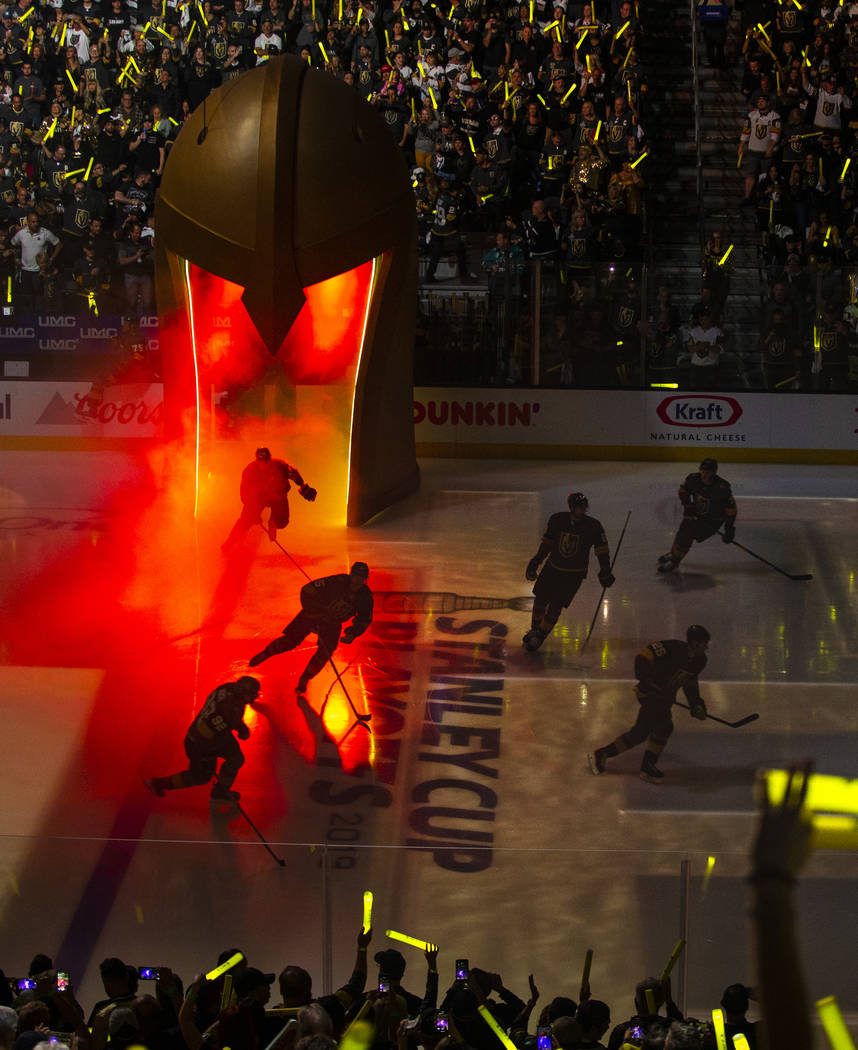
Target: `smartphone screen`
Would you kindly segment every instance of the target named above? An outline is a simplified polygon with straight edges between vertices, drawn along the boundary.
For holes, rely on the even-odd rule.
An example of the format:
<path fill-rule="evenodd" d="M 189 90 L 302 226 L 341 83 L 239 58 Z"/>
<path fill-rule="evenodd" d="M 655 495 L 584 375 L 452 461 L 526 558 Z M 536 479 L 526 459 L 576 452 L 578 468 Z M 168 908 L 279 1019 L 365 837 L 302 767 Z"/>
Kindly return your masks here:
<path fill-rule="evenodd" d="M 140 980 L 158 980 L 159 974 L 157 969 L 152 967 L 138 967 L 138 975 Z"/>
<path fill-rule="evenodd" d="M 537 1031 L 537 1050 L 552 1050 L 552 1031 L 550 1026 L 538 1026 Z"/>
<path fill-rule="evenodd" d="M 468 981 L 469 967 L 468 959 L 456 959 L 456 971 L 455 976 L 457 981 Z"/>
<path fill-rule="evenodd" d="M 57 972 L 57 991 L 64 991 L 68 989 L 69 985 L 69 975 L 65 972 Z"/>
<path fill-rule="evenodd" d="M 438 1013 L 435 1026 L 437 1031 L 447 1032 L 449 1028 L 449 1023 L 447 1015 L 443 1013 Z"/>

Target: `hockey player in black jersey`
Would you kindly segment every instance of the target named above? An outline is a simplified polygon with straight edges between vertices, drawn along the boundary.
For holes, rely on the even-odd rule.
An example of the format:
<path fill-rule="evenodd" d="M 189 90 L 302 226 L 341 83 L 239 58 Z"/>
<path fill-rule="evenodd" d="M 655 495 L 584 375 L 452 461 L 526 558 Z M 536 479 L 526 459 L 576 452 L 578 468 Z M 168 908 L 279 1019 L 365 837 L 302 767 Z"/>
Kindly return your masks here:
<path fill-rule="evenodd" d="M 735 536 L 735 523 L 737 508 L 729 483 L 717 474 L 718 464 L 713 458 L 705 458 L 700 464 L 699 471 L 688 475 L 678 491 L 683 507 L 683 518 L 675 537 L 670 551 L 660 557 L 657 571 L 662 574 L 671 573 L 677 568 L 695 541 L 702 542 L 716 533 L 723 524 L 723 543 L 731 543 Z"/>
<path fill-rule="evenodd" d="M 185 737 L 184 745 L 189 761 L 189 769 L 166 777 L 157 777 L 144 780 L 145 786 L 160 798 L 167 791 L 200 785 L 208 782 L 218 773 L 211 792 L 211 799 L 237 801 L 240 793 L 232 790 L 232 784 L 245 759 L 233 732 L 242 740 L 248 739 L 251 732 L 243 720 L 244 708 L 258 697 L 260 690 L 259 682 L 255 678 L 244 676 L 235 681 L 220 685 L 208 697 L 203 707 L 190 726 Z M 223 762 L 217 772 L 217 758 L 222 758 Z"/>
<path fill-rule="evenodd" d="M 290 515 L 287 495 L 291 487 L 290 482 L 296 482 L 301 497 L 311 502 L 315 500 L 317 493 L 316 489 L 306 483 L 297 469 L 283 460 L 273 459 L 269 448 L 261 447 L 256 450 L 254 460 L 243 470 L 240 486 L 240 497 L 243 507 L 241 514 L 221 548 L 228 550 L 246 530 L 261 522 L 261 513 L 267 507 L 271 509 L 266 528 L 270 539 L 275 540 L 278 530 L 287 527 Z"/>
<path fill-rule="evenodd" d="M 300 597 L 302 609 L 284 630 L 281 637 L 275 639 L 249 661 L 250 666 L 256 666 L 272 656 L 295 648 L 312 632 L 318 637 L 318 647 L 303 671 L 296 686 L 296 692 L 303 694 L 310 679 L 317 675 L 335 650 L 341 637 L 348 644 L 364 632 L 372 621 L 373 607 L 372 594 L 366 583 L 369 573 L 368 565 L 355 561 L 349 574 L 338 574 L 308 582 L 302 589 Z M 342 624 L 349 618 L 352 622 L 341 634 Z"/>
<path fill-rule="evenodd" d="M 651 643 L 636 656 L 634 666 L 637 683 L 635 690 L 640 707 L 637 719 L 632 728 L 620 735 L 611 743 L 587 755 L 593 775 L 603 774 L 608 760 L 646 741 L 640 773 L 641 780 L 656 783 L 665 776 L 656 763 L 674 729 L 671 711 L 678 690 L 682 688 L 690 706 L 692 717 L 703 720 L 707 714 L 705 704 L 699 692 L 698 676 L 706 665 L 706 652 L 710 638 L 709 632 L 703 626 L 693 625 L 687 629 L 686 640 L 667 640 Z"/>
<path fill-rule="evenodd" d="M 599 521 L 587 515 L 588 501 L 582 493 L 571 493 L 568 498 L 569 512 L 559 512 L 550 517 L 538 551 L 528 564 L 525 575 L 528 581 L 535 581 L 531 629 L 523 636 L 523 646 L 529 651 L 536 651 L 553 628 L 564 608 L 568 607 L 587 574 L 591 547 L 598 558 L 600 567 L 598 578 L 603 587 L 609 587 L 616 581 L 611 572 L 609 550 L 603 527 Z M 539 565 L 545 562 L 540 572 Z"/>

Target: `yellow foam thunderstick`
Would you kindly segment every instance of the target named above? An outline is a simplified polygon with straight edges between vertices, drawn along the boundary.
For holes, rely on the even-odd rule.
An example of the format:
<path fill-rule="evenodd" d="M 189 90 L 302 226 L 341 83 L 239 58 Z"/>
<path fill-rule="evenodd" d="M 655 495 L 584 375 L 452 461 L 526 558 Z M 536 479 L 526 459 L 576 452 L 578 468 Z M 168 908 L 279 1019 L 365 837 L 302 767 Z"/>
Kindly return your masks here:
<path fill-rule="evenodd" d="M 372 891 L 366 890 L 363 896 L 363 932 L 366 933 L 370 930 L 371 926 L 373 899 L 373 895 Z"/>
<path fill-rule="evenodd" d="M 686 944 L 686 940 L 681 938 L 677 942 L 667 963 L 662 973 L 660 980 L 663 983 L 668 979 Z"/>
<path fill-rule="evenodd" d="M 855 1050 L 854 1043 L 846 1026 L 836 999 L 833 995 L 817 1001 L 815 1005 L 830 1043 L 834 1050 Z"/>
<path fill-rule="evenodd" d="M 478 1011 L 486 1023 L 492 1030 L 503 1045 L 508 1050 L 516 1050 L 515 1045 L 506 1033 L 501 1028 L 496 1020 L 485 1005 L 481 1004 L 478 1008 Z"/>
<path fill-rule="evenodd" d="M 712 1016 L 713 1025 L 716 1038 L 717 1050 L 727 1050 L 726 1035 L 725 1031 L 723 1011 L 719 1009 L 712 1009 Z"/>
<path fill-rule="evenodd" d="M 396 940 L 410 945 L 424 951 L 438 951 L 438 946 L 430 942 L 427 942 L 393 930 L 388 930 L 384 933 L 388 938 Z"/>
<path fill-rule="evenodd" d="M 242 961 L 244 957 L 241 952 L 237 952 L 220 965 L 206 974 L 206 980 L 212 981 L 224 974 Z"/>

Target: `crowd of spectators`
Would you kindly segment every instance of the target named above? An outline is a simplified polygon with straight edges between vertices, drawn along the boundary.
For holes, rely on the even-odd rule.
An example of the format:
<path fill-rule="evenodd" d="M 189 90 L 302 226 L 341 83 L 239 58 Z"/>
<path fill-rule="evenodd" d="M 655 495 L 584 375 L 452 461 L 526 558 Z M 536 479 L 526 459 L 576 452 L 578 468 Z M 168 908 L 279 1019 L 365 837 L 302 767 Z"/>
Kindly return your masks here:
<path fill-rule="evenodd" d="M 615 1010 L 591 994 L 588 964 L 575 987 L 567 975 L 563 992 L 535 1010 L 541 996 L 531 975 L 526 999 L 505 986 L 502 976 L 457 960 L 451 985 L 439 995 L 438 948 L 427 944 L 425 988 L 405 988 L 406 959 L 392 947 L 374 953 L 378 973 L 367 992 L 367 957 L 373 930 L 360 930 L 352 976 L 333 994 L 314 997 L 311 974 L 298 965 L 286 965 L 277 976 L 252 966 L 238 948 L 225 949 L 210 977 L 200 974 L 187 985 L 170 968 L 139 968 L 109 957 L 99 967 L 105 995 L 86 1012 L 77 1000 L 73 985 L 46 954 L 33 957 L 27 978 L 9 979 L 0 970 L 0 1049 L 7 1050 L 56 1050 L 56 1043 L 68 1043 L 76 1050 L 143 1048 L 147 1050 L 263 1050 L 337 1050 L 417 1050 L 497 1050 L 501 1044 L 495 1026 L 521 1050 L 717 1050 L 712 1017 L 684 1018 L 672 997 L 668 966 L 660 978 L 644 978 L 635 989 L 631 1017 L 623 1016 L 631 1004 L 624 1002 Z M 810 822 L 804 806 L 812 763 L 792 768 L 781 804 L 761 800 L 761 819 L 751 854 L 750 891 L 758 970 L 758 992 L 740 983 L 727 986 L 719 1000 L 728 1044 L 741 1032 L 750 1048 L 788 1045 L 793 1050 L 811 1050 L 812 1041 L 801 955 L 796 933 L 795 896 L 797 877 L 810 852 Z M 747 1017 L 750 996 L 757 997 L 768 1042 Z M 271 1006 L 275 980 L 280 1002 Z"/>
<path fill-rule="evenodd" d="M 773 0 L 752 0 L 742 11 L 744 69 L 741 88 L 750 109 L 738 144 L 740 170 L 745 174 L 743 204 L 755 212 L 767 289 L 760 325 L 759 353 L 764 385 L 771 390 L 847 391 L 858 388 L 858 310 L 853 276 L 858 266 L 858 110 L 853 110 L 853 99 L 858 101 L 858 7 L 853 3 L 776 4 Z"/>
<path fill-rule="evenodd" d="M 72 986 L 57 991 L 57 973 L 49 956 L 35 956 L 27 979 L 4 983 L 2 997 L 11 1005 L 0 1009 L 0 1044 L 7 1050 L 28 1050 L 50 1040 L 93 1048 L 143 1046 L 151 1050 L 198 1050 L 202 1045 L 240 1049 L 268 1046 L 286 1024 L 290 1026 L 280 1045 L 308 1050 L 335 1050 L 347 1027 L 365 1018 L 373 1023 L 375 1050 L 406 1050 L 421 1045 L 434 1050 L 442 1041 L 474 1050 L 497 1050 L 497 1038 L 479 1012 L 484 1006 L 520 1050 L 535 1050 L 535 1035 L 556 1050 L 620 1050 L 624 1046 L 649 1049 L 716 1050 L 709 1020 L 686 1019 L 672 1000 L 669 979 L 647 978 L 634 989 L 634 1012 L 629 1019 L 613 1016 L 610 1005 L 591 996 L 588 977 L 574 996 L 559 995 L 535 1011 L 540 994 L 531 976 L 526 1001 L 505 986 L 501 975 L 473 967 L 440 995 L 436 947 L 426 950 L 426 984 L 415 992 L 404 987 L 406 959 L 393 948 L 374 953 L 379 975 L 367 992 L 367 951 L 372 932 L 359 934 L 355 967 L 348 982 L 331 995 L 314 998 L 311 976 L 303 967 L 288 965 L 277 975 L 252 967 L 244 958 L 225 975 L 209 981 L 201 974 L 185 988 L 180 977 L 170 969 L 138 969 L 112 957 L 99 964 L 105 995 L 86 1012 L 77 1000 Z M 750 1050 L 757 1048 L 757 1023 L 746 1019 L 753 990 L 737 983 L 725 989 L 720 1001 L 728 1037 L 738 1031 L 746 1035 Z M 18 1025 L 14 1040 L 4 1039 L 4 1025 Z M 217 962 L 236 956 L 238 949 L 227 949 Z M 28 984 L 33 987 L 19 991 L 17 984 Z"/>
<path fill-rule="evenodd" d="M 412 174 L 428 282 L 434 282 L 441 258 L 455 260 L 463 280 L 491 277 L 497 293 L 508 253 L 466 258 L 465 234 L 506 235 L 526 259 L 540 259 L 547 275 L 551 310 L 567 315 L 597 298 L 600 264 L 621 262 L 624 272 L 640 263 L 642 168 L 635 163 L 647 149 L 641 120 L 646 96 L 639 6 L 631 0 L 606 0 L 597 10 L 588 3 L 452 0 L 449 8 L 424 0 L 161 0 L 18 1 L 0 12 L 4 42 L 0 91 L 0 299 L 20 310 L 48 313 L 101 311 L 153 314 L 154 196 L 180 126 L 213 88 L 280 53 L 291 53 L 349 85 L 378 109 Z"/>

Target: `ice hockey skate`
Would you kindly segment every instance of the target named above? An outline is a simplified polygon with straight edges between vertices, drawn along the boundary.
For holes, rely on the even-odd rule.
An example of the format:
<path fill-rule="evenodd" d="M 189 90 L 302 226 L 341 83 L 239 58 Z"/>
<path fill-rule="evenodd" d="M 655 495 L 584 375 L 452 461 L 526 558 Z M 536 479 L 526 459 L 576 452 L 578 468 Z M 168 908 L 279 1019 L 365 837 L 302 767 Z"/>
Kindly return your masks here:
<path fill-rule="evenodd" d="M 546 636 L 543 632 L 536 628 L 532 628 L 523 636 L 522 643 L 526 651 L 530 652 L 534 652 L 538 650 L 542 644 Z"/>
<path fill-rule="evenodd" d="M 644 762 L 641 767 L 640 774 L 640 779 L 648 783 L 659 784 L 664 777 L 664 773 L 652 762 Z"/>
<path fill-rule="evenodd" d="M 216 783 L 212 788 L 210 795 L 211 799 L 217 801 L 228 801 L 237 802 L 240 798 L 240 793 Z"/>
<path fill-rule="evenodd" d="M 587 757 L 590 769 L 593 775 L 600 775 L 605 772 L 607 760 L 608 759 L 597 751 L 588 753 Z"/>
<path fill-rule="evenodd" d="M 659 559 L 659 564 L 656 571 L 660 574 L 668 574 L 674 572 L 678 567 L 681 561 L 671 554 L 664 556 L 665 560 Z"/>

